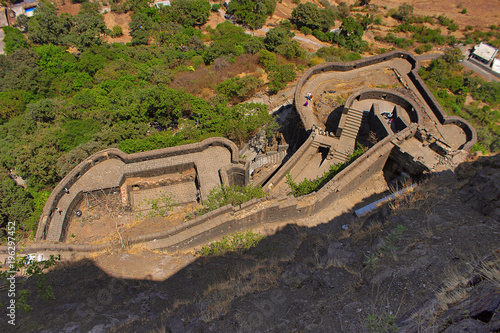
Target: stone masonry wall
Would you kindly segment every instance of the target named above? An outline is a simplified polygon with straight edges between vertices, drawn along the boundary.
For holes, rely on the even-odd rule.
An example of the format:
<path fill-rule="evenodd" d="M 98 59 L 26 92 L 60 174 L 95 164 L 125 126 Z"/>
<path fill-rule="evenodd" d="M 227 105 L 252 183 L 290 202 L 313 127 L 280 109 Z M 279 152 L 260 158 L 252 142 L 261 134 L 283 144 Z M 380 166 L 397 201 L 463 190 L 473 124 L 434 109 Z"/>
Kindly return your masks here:
<path fill-rule="evenodd" d="M 286 221 L 292 218 L 302 218 L 318 212 L 355 189 L 373 175 L 382 170 L 390 153 L 396 146 L 414 135 L 418 127 L 415 123 L 410 127 L 379 142 L 335 177 L 319 191 L 297 199 L 292 196 L 283 196 L 254 199 L 247 202 L 238 207 L 225 206 L 189 221 L 186 221 L 171 229 L 149 234 L 141 235 L 127 240 L 128 244 L 147 242 L 150 248 L 161 248 L 174 250 L 201 245 L 229 232 L 251 228 L 266 223 L 273 223 Z M 48 250 L 63 251 L 79 251 L 83 252 L 96 251 L 114 246 L 117 244 L 108 243 L 93 245 L 73 245 L 46 243 L 40 243 L 29 246 L 24 249 L 24 253 Z M 0 252 L 7 252 L 7 247 L 0 247 Z"/>
<path fill-rule="evenodd" d="M 302 88 L 307 81 L 314 75 L 328 71 L 348 71 L 356 68 L 360 68 L 375 64 L 396 58 L 402 58 L 406 60 L 412 65 L 412 69 L 408 74 L 408 76 L 418 90 L 418 92 L 424 99 L 441 124 L 454 124 L 462 128 L 466 134 L 467 142 L 460 148 L 463 150 L 470 150 L 477 140 L 477 133 L 473 126 L 463 118 L 452 116 L 447 116 L 445 112 L 430 91 L 418 74 L 420 68 L 420 64 L 413 55 L 405 51 L 396 50 L 387 53 L 347 63 L 326 63 L 320 64 L 311 68 L 304 73 L 297 84 L 295 93 L 294 102 L 296 109 L 304 123 L 306 129 L 310 129 L 313 124 L 306 124 L 304 114 L 309 111 L 298 101 Z"/>
<path fill-rule="evenodd" d="M 230 152 L 231 156 L 231 162 L 238 165 L 244 169 L 248 169 L 249 163 L 239 159 L 237 146 L 229 140 L 222 138 L 210 138 L 198 143 L 132 154 L 127 154 L 115 148 L 104 150 L 94 154 L 82 162 L 65 176 L 54 189 L 48 199 L 45 205 L 40 219 L 36 237 L 38 239 L 45 239 L 52 219 L 59 201 L 65 194 L 64 188 L 70 188 L 80 177 L 91 169 L 95 165 L 105 160 L 112 158 L 118 159 L 122 161 L 126 164 L 139 163 L 144 163 L 144 168 L 154 170 L 155 161 L 160 158 L 186 155 L 202 151 L 211 146 L 219 146 L 227 148 Z M 65 219 L 63 219 L 62 224 L 59 229 L 62 231 Z M 107 187 L 113 187 L 114 183 Z M 244 181 L 248 181 L 247 177 Z M 58 236 L 57 240 L 61 239 Z M 140 170 L 140 172 L 147 170 Z"/>

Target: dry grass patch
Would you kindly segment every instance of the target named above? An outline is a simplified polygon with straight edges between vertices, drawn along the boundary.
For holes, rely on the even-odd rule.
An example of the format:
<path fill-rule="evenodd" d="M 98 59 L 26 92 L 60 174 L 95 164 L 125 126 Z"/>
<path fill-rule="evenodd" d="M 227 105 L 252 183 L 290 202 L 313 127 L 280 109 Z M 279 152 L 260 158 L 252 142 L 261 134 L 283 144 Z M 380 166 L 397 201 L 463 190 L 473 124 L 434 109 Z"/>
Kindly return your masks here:
<path fill-rule="evenodd" d="M 473 288 L 468 285 L 472 269 L 470 268 L 463 272 L 458 272 L 453 267 L 452 269 L 448 269 L 445 273 L 447 277 L 442 286 L 437 293 L 436 296 L 438 300 L 439 308 L 444 311 L 448 309 L 450 305 L 454 305 L 468 296 L 469 290 Z"/>
<path fill-rule="evenodd" d="M 201 295 L 189 299 L 175 300 L 170 308 L 165 311 L 162 316 L 164 318 L 179 308 L 185 306 L 197 304 L 198 308 L 197 311 L 202 320 L 207 322 L 219 317 L 221 314 L 225 314 L 231 310 L 231 303 L 234 298 L 266 290 L 272 287 L 278 286 L 277 280 L 282 273 L 283 269 L 280 263 L 282 260 L 273 259 L 270 263 L 258 262 L 252 266 L 238 266 L 228 272 L 228 276 L 220 281 L 216 281 L 210 285 Z"/>
<path fill-rule="evenodd" d="M 218 84 L 225 80 L 239 75 L 244 73 L 258 77 L 261 75 L 260 68 L 258 64 L 259 55 L 245 54 L 237 57 L 233 63 L 227 58 L 220 58 L 215 61 L 213 65 L 207 66 L 203 65 L 199 65 L 194 72 L 183 71 L 176 74 L 170 85 L 171 88 L 179 89 L 183 89 L 190 93 L 204 98 L 208 98 L 212 95 L 207 92 L 213 91 Z"/>
<path fill-rule="evenodd" d="M 393 194 L 403 189 L 406 189 L 403 193 L 396 195 L 395 199 L 389 202 L 388 204 L 391 209 L 394 213 L 398 213 L 403 211 L 416 209 L 418 210 L 422 208 L 429 198 L 429 192 L 418 188 L 416 188 L 416 183 L 414 187 L 409 187 L 414 185 L 411 180 L 405 180 L 401 186 L 391 187 L 390 189 Z"/>
<path fill-rule="evenodd" d="M 266 290 L 272 287 L 278 286 L 277 281 L 283 270 L 278 260 L 273 260 L 270 265 L 259 263 L 252 267 L 247 267 L 236 270 L 232 273 L 228 280 L 212 284 L 203 294 L 202 298 L 206 303 L 206 307 L 199 310 L 203 320 L 208 322 L 216 318 L 221 314 L 227 313 L 231 308 L 231 301 L 236 297 L 244 296 L 252 293 Z M 251 279 L 242 278 L 252 275 Z"/>

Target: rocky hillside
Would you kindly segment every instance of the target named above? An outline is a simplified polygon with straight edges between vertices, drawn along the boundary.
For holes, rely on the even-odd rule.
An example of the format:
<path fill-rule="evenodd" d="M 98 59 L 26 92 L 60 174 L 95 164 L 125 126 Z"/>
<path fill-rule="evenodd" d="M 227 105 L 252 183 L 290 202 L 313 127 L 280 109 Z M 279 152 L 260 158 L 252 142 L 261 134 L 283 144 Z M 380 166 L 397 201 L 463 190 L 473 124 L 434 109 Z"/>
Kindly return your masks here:
<path fill-rule="evenodd" d="M 349 213 L 311 229 L 290 224 L 244 253 L 233 253 L 218 257 L 200 258 L 165 281 L 120 280 L 109 277 L 89 260 L 65 266 L 49 274 L 49 283 L 53 284 L 56 301 L 46 302 L 34 295 L 29 300 L 35 310 L 30 315 L 20 315 L 17 328 L 25 332 L 282 332 L 499 332 L 500 326 L 500 155 L 461 164 L 456 171 L 432 176 L 423 182 L 416 190 L 381 208 L 370 216 L 356 219 Z M 6 331 L 2 321 L 0 331 Z"/>

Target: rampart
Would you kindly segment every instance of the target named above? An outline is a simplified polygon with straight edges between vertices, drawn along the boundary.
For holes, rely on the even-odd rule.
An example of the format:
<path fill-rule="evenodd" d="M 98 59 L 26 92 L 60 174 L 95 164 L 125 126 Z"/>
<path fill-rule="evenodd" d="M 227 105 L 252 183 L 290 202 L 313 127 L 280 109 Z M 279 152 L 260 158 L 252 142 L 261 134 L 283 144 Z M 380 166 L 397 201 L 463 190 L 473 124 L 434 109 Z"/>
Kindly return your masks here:
<path fill-rule="evenodd" d="M 396 92 L 379 89 L 367 89 L 350 96 L 346 105 L 351 105 L 356 98 L 388 99 L 406 109 L 412 122 L 396 134 L 390 133 L 335 177 L 318 191 L 299 198 L 288 196 L 272 196 L 247 202 L 238 207 L 225 206 L 189 221 L 185 221 L 171 229 L 130 238 L 125 241 L 129 244 L 145 242 L 149 248 L 160 248 L 174 250 L 200 245 L 231 231 L 251 228 L 258 225 L 275 223 L 309 216 L 324 209 L 340 198 L 350 193 L 371 177 L 382 170 L 391 154 L 397 155 L 401 144 L 415 136 L 419 129 L 419 122 L 422 117 L 422 109 L 412 99 Z M 229 140 L 218 138 L 211 138 L 195 144 L 133 154 L 126 154 L 117 149 L 107 149 L 90 156 L 69 173 L 54 189 L 45 206 L 38 226 L 37 239 L 45 239 L 51 226 L 57 204 L 66 194 L 64 189 L 69 188 L 94 166 L 106 160 L 117 159 L 128 165 L 143 162 L 151 166 L 149 170 L 157 170 L 154 164 L 158 159 L 199 153 L 212 146 L 224 147 L 230 152 L 231 162 L 218 170 L 221 184 L 247 184 L 249 180 L 249 163 L 239 159 L 237 146 Z M 306 71 L 297 84 L 294 103 L 306 129 L 312 130 L 314 124 L 306 123 L 305 112 L 309 112 L 298 101 L 303 86 L 313 75 L 328 71 L 347 71 L 375 64 L 395 58 L 404 58 L 413 66 L 408 76 L 438 120 L 442 125 L 451 124 L 459 126 L 466 134 L 466 141 L 459 149 L 469 150 L 478 138 L 475 129 L 466 121 L 456 116 L 447 116 L 418 75 L 419 63 L 411 54 L 401 51 L 394 51 L 385 54 L 347 63 L 327 63 L 318 65 Z M 47 250 L 64 251 L 96 251 L 117 245 L 112 243 L 93 245 L 73 245 L 44 242 L 25 247 L 24 252 L 31 252 Z M 314 139 L 315 132 L 311 131 L 310 135 L 298 150 L 274 175 L 264 186 L 269 190 L 283 179 L 287 171 L 294 167 L 310 147 Z M 48 240 L 59 241 L 63 232 L 65 218 L 63 218 L 53 237 Z M 78 201 L 83 192 L 73 193 L 69 209 Z M 129 174 L 121 174 L 120 185 L 124 180 Z M 0 247 L 0 252 L 7 252 L 7 247 Z"/>
<path fill-rule="evenodd" d="M 460 148 L 463 150 L 469 150 L 477 141 L 477 132 L 470 123 L 460 117 L 452 116 L 447 116 L 446 113 L 439 104 L 419 75 L 420 65 L 416 58 L 411 54 L 404 51 L 396 50 L 387 53 L 370 57 L 347 63 L 342 63 L 330 62 L 317 65 L 311 68 L 304 73 L 298 82 L 296 87 L 294 101 L 295 106 L 303 122 L 306 129 L 311 129 L 314 124 L 309 121 L 305 114 L 311 112 L 304 106 L 299 101 L 302 89 L 306 82 L 314 75 L 329 71 L 337 71 L 344 72 L 376 64 L 396 58 L 400 58 L 404 59 L 410 63 L 412 67 L 411 71 L 408 73 L 408 77 L 416 88 L 418 94 L 420 94 L 436 117 L 442 125 L 451 124 L 455 124 L 464 130 L 467 142 Z"/>
<path fill-rule="evenodd" d="M 118 184 L 110 180 L 100 188 L 112 188 L 121 185 L 127 177 L 131 177 L 140 175 L 145 172 L 156 172 L 161 166 L 155 163 L 159 159 L 186 155 L 190 155 L 201 152 L 213 146 L 218 146 L 226 148 L 230 152 L 231 160 L 231 165 L 220 170 L 220 177 L 223 184 L 232 184 L 233 180 L 238 182 L 239 185 L 248 183 L 249 179 L 249 162 L 239 159 L 237 146 L 229 140 L 222 138 L 210 138 L 198 143 L 132 154 L 127 154 L 116 148 L 108 149 L 98 152 L 83 161 L 69 173 L 61 181 L 52 192 L 45 205 L 40 219 L 36 239 L 45 239 L 50 235 L 50 240 L 59 240 L 61 239 L 67 217 L 65 216 L 66 212 L 70 211 L 81 197 L 82 192 L 71 193 L 72 199 L 60 220 L 60 225 L 55 226 L 50 226 L 61 198 L 67 195 L 64 188 L 70 189 L 86 173 L 92 168 L 102 162 L 111 159 L 117 159 L 128 165 L 141 162 L 147 162 L 141 165 L 137 170 L 122 174 Z M 56 231 L 49 233 L 51 227 Z M 212 157 L 216 159 L 217 155 Z M 181 163 L 178 167 L 182 167 Z"/>
<path fill-rule="evenodd" d="M 337 175 L 333 179 L 317 192 L 298 198 L 291 196 L 276 196 L 251 200 L 238 207 L 228 205 L 191 220 L 186 221 L 171 229 L 130 238 L 126 240 L 128 245 L 147 241 L 150 248 L 159 248 L 175 250 L 201 245 L 223 234 L 238 230 L 251 228 L 263 224 L 269 224 L 286 221 L 292 218 L 304 218 L 320 211 L 336 200 L 346 195 L 375 174 L 381 171 L 393 149 L 406 140 L 414 136 L 418 127 L 416 123 L 396 134 L 386 137 Z M 76 245 L 45 243 L 34 244 L 26 247 L 23 252 L 33 252 L 49 250 L 56 251 L 77 251 L 86 252 L 102 250 L 117 245 L 110 242 L 96 245 Z M 6 252 L 8 247 L 0 247 L 0 252 Z"/>
<path fill-rule="evenodd" d="M 423 111 L 413 99 L 398 92 L 393 90 L 384 89 L 376 88 L 367 88 L 358 91 L 355 93 L 349 96 L 345 103 L 344 109 L 350 109 L 355 100 L 363 100 L 368 99 L 383 100 L 388 101 L 400 106 L 407 111 L 411 122 L 414 123 L 420 123 L 420 121 L 423 117 Z"/>

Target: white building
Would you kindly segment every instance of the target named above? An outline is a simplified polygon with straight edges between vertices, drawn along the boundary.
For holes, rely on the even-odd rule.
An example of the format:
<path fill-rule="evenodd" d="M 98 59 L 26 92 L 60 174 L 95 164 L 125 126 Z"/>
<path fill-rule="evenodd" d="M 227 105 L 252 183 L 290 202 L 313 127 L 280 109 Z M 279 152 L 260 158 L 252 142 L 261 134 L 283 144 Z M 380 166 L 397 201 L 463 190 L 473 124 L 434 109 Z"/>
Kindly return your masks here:
<path fill-rule="evenodd" d="M 496 48 L 485 43 L 481 42 L 480 44 L 475 46 L 473 51 L 471 57 L 480 61 L 488 65 L 490 64 L 490 63 L 495 57 L 498 51 Z"/>
<path fill-rule="evenodd" d="M 163 1 L 155 2 L 154 5 L 158 8 L 164 7 L 167 6 L 171 6 L 171 4 L 169 0 L 165 0 L 167 1 Z"/>
<path fill-rule="evenodd" d="M 492 63 L 492 70 L 495 72 L 500 74 L 500 59 L 494 59 Z"/>

